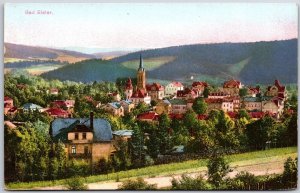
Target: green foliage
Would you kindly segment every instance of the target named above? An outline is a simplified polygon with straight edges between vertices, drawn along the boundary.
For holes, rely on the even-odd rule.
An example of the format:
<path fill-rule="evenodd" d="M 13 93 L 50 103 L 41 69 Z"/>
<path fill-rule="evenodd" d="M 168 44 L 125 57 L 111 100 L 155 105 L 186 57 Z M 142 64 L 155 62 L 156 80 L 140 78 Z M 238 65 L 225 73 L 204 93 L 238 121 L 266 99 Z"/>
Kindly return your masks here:
<path fill-rule="evenodd" d="M 118 189 L 123 190 L 153 190 L 157 189 L 156 184 L 148 184 L 144 179 L 139 177 L 135 180 L 131 180 L 131 179 L 124 181 L 121 186 L 120 185 Z"/>
<path fill-rule="evenodd" d="M 174 177 L 171 182 L 172 184 L 172 190 L 211 190 L 212 188 L 212 186 L 208 183 L 206 181 L 203 176 L 200 175 L 195 178 L 190 177 L 184 174 L 181 177 L 181 179 L 176 180 Z"/>
<path fill-rule="evenodd" d="M 248 92 L 248 89 L 246 88 L 243 88 L 239 89 L 239 96 L 242 97 L 246 96 Z"/>
<path fill-rule="evenodd" d="M 282 181 L 284 185 L 292 188 L 296 188 L 297 187 L 297 183 L 298 177 L 297 179 L 298 174 L 297 169 L 297 157 L 294 161 L 291 157 L 289 157 L 284 164 L 284 171 L 282 177 Z"/>
<path fill-rule="evenodd" d="M 88 189 L 86 185 L 84 183 L 84 179 L 78 176 L 75 176 L 71 178 L 65 180 L 66 186 L 67 189 L 70 190 L 77 190 L 75 191 L 82 190 L 86 190 Z"/>
<path fill-rule="evenodd" d="M 210 159 L 209 160 L 207 165 L 208 171 L 208 181 L 214 185 L 215 185 L 217 189 L 219 187 L 222 185 L 224 178 L 230 171 L 228 162 L 224 159 L 224 157 L 219 156 L 215 156 Z"/>
<path fill-rule="evenodd" d="M 259 185 L 258 187 L 259 180 L 257 177 L 252 174 L 251 173 L 242 171 L 243 172 L 239 172 L 235 177 L 236 178 L 231 179 L 227 179 L 226 182 L 226 189 L 233 190 L 259 190 Z"/>
<path fill-rule="evenodd" d="M 194 111 L 198 114 L 205 114 L 207 109 L 207 105 L 203 98 L 197 98 L 193 103 L 192 107 Z"/>

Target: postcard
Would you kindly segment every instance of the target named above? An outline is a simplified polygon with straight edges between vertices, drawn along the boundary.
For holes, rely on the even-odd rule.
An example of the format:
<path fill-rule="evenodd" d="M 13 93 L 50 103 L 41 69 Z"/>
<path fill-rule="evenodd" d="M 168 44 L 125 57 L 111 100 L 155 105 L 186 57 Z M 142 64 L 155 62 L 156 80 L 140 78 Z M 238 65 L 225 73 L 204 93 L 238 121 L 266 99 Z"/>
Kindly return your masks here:
<path fill-rule="evenodd" d="M 4 26 L 4 150 L 5 190 L 224 190 L 292 190 L 297 188 L 297 126 L 298 6 L 292 3 L 175 3 L 5 3 Z"/>

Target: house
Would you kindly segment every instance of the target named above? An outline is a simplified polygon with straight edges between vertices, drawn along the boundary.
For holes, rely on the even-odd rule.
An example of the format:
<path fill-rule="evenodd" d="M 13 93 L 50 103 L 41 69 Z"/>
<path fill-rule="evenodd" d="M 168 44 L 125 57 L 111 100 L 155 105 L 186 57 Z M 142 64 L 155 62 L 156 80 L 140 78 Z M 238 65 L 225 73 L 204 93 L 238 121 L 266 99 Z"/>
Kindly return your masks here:
<path fill-rule="evenodd" d="M 165 91 L 165 95 L 168 96 L 173 96 L 177 94 L 177 91 L 181 91 L 184 90 L 184 85 L 183 87 L 182 83 L 178 82 L 173 82 L 169 83 L 167 86 L 166 84 Z"/>
<path fill-rule="evenodd" d="M 14 115 L 18 112 L 18 108 L 17 107 L 13 107 L 9 109 L 6 114 L 7 115 L 13 116 Z"/>
<path fill-rule="evenodd" d="M 135 105 L 131 100 L 127 99 L 125 100 L 123 100 L 119 102 L 120 104 L 123 108 L 125 113 L 129 113 L 134 109 Z"/>
<path fill-rule="evenodd" d="M 59 91 L 57 88 L 50 88 L 49 91 L 50 94 L 54 95 L 58 95 Z"/>
<path fill-rule="evenodd" d="M 52 107 L 61 108 L 66 110 L 70 110 L 74 108 L 75 102 L 75 100 L 57 100 L 53 101 L 50 105 Z"/>
<path fill-rule="evenodd" d="M 152 100 L 154 100 L 163 99 L 164 95 L 164 87 L 158 83 L 152 83 L 154 84 L 150 84 L 146 85 L 146 89 Z"/>
<path fill-rule="evenodd" d="M 248 87 L 247 94 L 247 96 L 252 97 L 258 97 L 258 94 L 260 94 L 260 87 L 258 86 L 256 87 Z"/>
<path fill-rule="evenodd" d="M 136 89 L 136 90 L 133 94 L 131 98 L 130 98 L 134 104 L 142 103 L 142 102 L 146 104 L 150 105 L 151 101 L 151 98 L 145 90 L 141 89 Z"/>
<path fill-rule="evenodd" d="M 173 120 L 173 119 L 182 120 L 184 116 L 183 114 L 179 114 L 175 113 L 177 114 L 170 113 L 169 116 L 169 118 Z"/>
<path fill-rule="evenodd" d="M 4 121 L 4 126 L 6 126 L 10 129 L 14 129 L 18 127 L 16 125 L 10 121 Z"/>
<path fill-rule="evenodd" d="M 50 133 L 53 141 L 56 142 L 61 141 L 65 146 L 65 151 L 68 159 L 77 159 L 84 160 L 90 163 L 96 163 L 102 158 L 108 159 L 113 151 L 112 138 L 112 132 L 110 123 L 104 119 L 93 119 L 93 113 L 91 113 L 90 118 L 58 118 L 54 120 L 51 124 Z"/>
<path fill-rule="evenodd" d="M 4 99 L 4 114 L 6 115 L 10 109 L 14 107 L 13 101 L 14 100 L 9 97 L 5 96 Z"/>
<path fill-rule="evenodd" d="M 185 88 L 186 89 L 177 91 L 177 96 L 175 97 L 179 99 L 183 99 L 187 100 L 190 99 L 194 99 L 198 97 L 197 91 L 195 89 Z"/>
<path fill-rule="evenodd" d="M 208 83 L 204 82 L 196 81 L 198 82 L 194 82 L 192 83 L 192 87 L 195 91 L 196 90 L 198 96 L 202 96 L 203 94 L 204 89 L 209 86 Z"/>
<path fill-rule="evenodd" d="M 118 102 L 113 102 L 102 106 L 101 108 L 113 115 L 116 116 L 124 116 L 124 109 L 122 105 Z"/>
<path fill-rule="evenodd" d="M 223 92 L 229 93 L 232 96 L 238 96 L 239 94 L 239 89 L 243 88 L 243 86 L 240 81 L 232 79 L 231 80 L 225 81 L 223 85 Z"/>
<path fill-rule="evenodd" d="M 231 97 L 227 97 L 224 99 L 229 99 L 233 101 L 233 111 L 239 111 L 240 107 L 241 109 L 240 97 L 238 96 L 229 96 Z"/>
<path fill-rule="evenodd" d="M 187 101 L 182 99 L 173 99 L 168 101 L 171 103 L 171 113 L 174 114 L 182 114 L 186 113 L 187 109 Z"/>
<path fill-rule="evenodd" d="M 131 139 L 132 133 L 133 135 L 133 130 L 116 130 L 118 131 L 114 131 L 112 132 L 113 136 L 113 140 L 116 141 L 126 141 L 126 142 Z"/>
<path fill-rule="evenodd" d="M 108 93 L 108 96 L 112 97 L 113 101 L 120 101 L 121 99 L 121 97 L 119 93 L 117 92 L 111 92 L 113 93 Z"/>
<path fill-rule="evenodd" d="M 244 97 L 242 103 L 242 108 L 246 109 L 248 111 L 262 111 L 262 98 L 260 97 Z"/>
<path fill-rule="evenodd" d="M 50 108 L 45 111 L 49 116 L 50 116 L 54 118 L 66 118 L 70 117 L 70 114 L 66 111 L 62 109 L 58 108 Z"/>
<path fill-rule="evenodd" d="M 287 97 L 286 87 L 280 84 L 279 80 L 275 80 L 274 85 L 272 86 L 268 86 L 267 90 L 265 94 L 267 96 L 278 97 L 282 98 L 283 101 L 285 101 Z"/>
<path fill-rule="evenodd" d="M 208 98 L 218 98 L 222 99 L 223 98 L 231 96 L 230 95 L 230 94 L 223 92 L 211 92 L 210 94 L 209 92 Z"/>
<path fill-rule="evenodd" d="M 216 98 L 207 98 L 208 99 L 205 99 L 206 104 L 207 102 L 207 111 L 210 112 L 212 110 L 223 110 L 225 112 L 230 112 L 234 111 L 233 104 L 233 99 L 229 98 L 222 98 L 224 99 Z"/>
<path fill-rule="evenodd" d="M 146 113 L 142 113 L 137 116 L 137 120 L 149 122 L 156 122 L 158 121 L 158 117 L 159 117 L 157 113 L 153 112 L 144 112 Z"/>
<path fill-rule="evenodd" d="M 267 112 L 273 114 L 277 115 L 276 116 L 276 118 L 279 118 L 280 116 L 283 112 L 284 106 L 284 102 L 277 97 L 275 97 L 270 100 L 264 101 L 262 103 L 262 112 Z"/>
<path fill-rule="evenodd" d="M 210 112 L 212 110 L 221 110 L 222 108 L 222 102 L 223 100 L 219 98 L 208 98 L 206 99 L 205 100 L 206 104 L 207 102 L 207 112 Z"/>
<path fill-rule="evenodd" d="M 155 105 L 155 112 L 160 115 L 161 114 L 165 113 L 168 114 L 171 112 L 171 103 L 167 100 L 160 100 L 157 103 L 156 107 Z"/>
<path fill-rule="evenodd" d="M 27 87 L 27 85 L 22 83 L 18 84 L 17 83 L 16 87 L 21 90 L 28 88 Z"/>
<path fill-rule="evenodd" d="M 133 93 L 133 89 L 132 82 L 130 78 L 128 78 L 127 82 L 126 80 L 125 89 L 125 93 L 126 99 L 130 99 L 131 98 Z"/>
<path fill-rule="evenodd" d="M 37 111 L 36 110 L 40 112 L 43 112 L 45 109 L 42 107 L 36 104 L 31 103 L 27 103 L 25 104 L 20 108 L 24 111 L 23 112 Z"/>

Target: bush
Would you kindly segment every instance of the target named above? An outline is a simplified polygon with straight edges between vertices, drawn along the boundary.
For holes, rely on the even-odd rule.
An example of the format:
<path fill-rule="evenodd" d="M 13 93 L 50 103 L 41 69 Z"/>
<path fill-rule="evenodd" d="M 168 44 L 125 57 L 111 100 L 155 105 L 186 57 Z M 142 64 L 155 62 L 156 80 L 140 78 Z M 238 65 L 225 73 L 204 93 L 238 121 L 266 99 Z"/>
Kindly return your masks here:
<path fill-rule="evenodd" d="M 87 190 L 87 186 L 84 183 L 84 179 L 82 177 L 77 176 L 67 179 L 66 180 L 66 188 L 69 190 Z"/>
<path fill-rule="evenodd" d="M 131 180 L 131 179 L 128 180 L 123 182 L 121 186 L 120 185 L 118 189 L 123 190 L 153 190 L 157 189 L 157 185 L 155 184 L 149 184 L 142 178 L 140 177 L 135 180 Z"/>
<path fill-rule="evenodd" d="M 297 159 L 296 157 L 294 161 L 291 157 L 289 157 L 284 164 L 284 171 L 282 177 L 282 183 L 283 183 L 285 187 L 290 188 L 296 188 L 297 186 Z"/>
<path fill-rule="evenodd" d="M 206 181 L 203 177 L 203 176 L 200 175 L 195 178 L 189 177 L 185 174 L 181 176 L 181 179 L 177 180 L 174 177 L 171 182 L 172 184 L 172 190 L 208 190 L 212 189 L 212 186 L 208 183 Z"/>
<path fill-rule="evenodd" d="M 259 186 L 258 185 L 259 181 L 257 177 L 256 177 L 252 174 L 251 173 L 242 171 L 236 175 L 234 179 L 228 179 L 226 183 L 227 185 L 227 189 L 238 190 L 258 190 Z"/>

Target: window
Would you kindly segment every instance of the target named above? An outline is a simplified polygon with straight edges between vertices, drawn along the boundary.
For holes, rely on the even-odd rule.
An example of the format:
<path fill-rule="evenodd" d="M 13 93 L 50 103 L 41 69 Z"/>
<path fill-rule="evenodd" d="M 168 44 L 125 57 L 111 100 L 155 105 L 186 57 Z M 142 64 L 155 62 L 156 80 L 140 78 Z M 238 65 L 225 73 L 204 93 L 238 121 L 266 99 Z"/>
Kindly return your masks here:
<path fill-rule="evenodd" d="M 71 153 L 74 154 L 76 154 L 76 146 L 74 145 L 72 145 L 71 149 Z"/>
<path fill-rule="evenodd" d="M 78 140 L 78 133 L 75 133 L 75 140 Z"/>
<path fill-rule="evenodd" d="M 83 133 L 82 135 L 82 139 L 86 139 L 86 133 Z"/>

